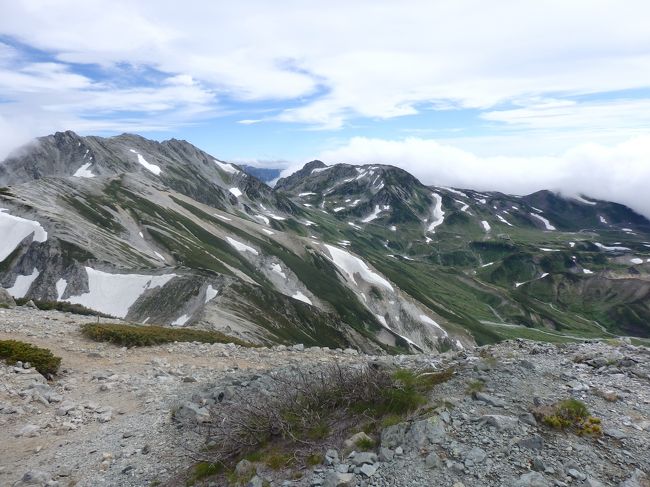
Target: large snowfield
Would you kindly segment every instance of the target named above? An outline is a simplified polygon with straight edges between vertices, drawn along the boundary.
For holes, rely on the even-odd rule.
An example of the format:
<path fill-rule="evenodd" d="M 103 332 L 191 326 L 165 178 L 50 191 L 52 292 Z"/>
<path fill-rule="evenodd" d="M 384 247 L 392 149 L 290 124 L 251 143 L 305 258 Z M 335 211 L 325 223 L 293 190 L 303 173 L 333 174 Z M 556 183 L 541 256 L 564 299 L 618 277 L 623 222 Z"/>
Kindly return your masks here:
<path fill-rule="evenodd" d="M 11 215 L 6 210 L 0 208 L 0 262 L 4 261 L 18 246 L 29 235 L 33 234 L 33 241 L 38 242 L 45 242 L 47 239 L 47 233 L 42 226 L 38 222 Z"/>

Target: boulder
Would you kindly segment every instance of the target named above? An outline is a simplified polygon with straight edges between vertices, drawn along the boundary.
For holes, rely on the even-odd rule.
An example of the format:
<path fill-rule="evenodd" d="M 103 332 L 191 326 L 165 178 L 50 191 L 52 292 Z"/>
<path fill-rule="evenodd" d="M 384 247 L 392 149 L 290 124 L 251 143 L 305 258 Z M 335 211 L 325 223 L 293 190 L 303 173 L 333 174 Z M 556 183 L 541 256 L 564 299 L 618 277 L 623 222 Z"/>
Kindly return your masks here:
<path fill-rule="evenodd" d="M 535 472 L 530 472 L 522 475 L 513 485 L 513 487 L 550 487 L 551 485 L 549 481 L 541 473 Z"/>
<path fill-rule="evenodd" d="M 8 292 L 5 288 L 0 288 L 0 308 L 13 308 L 17 305 L 16 304 L 13 298 Z"/>

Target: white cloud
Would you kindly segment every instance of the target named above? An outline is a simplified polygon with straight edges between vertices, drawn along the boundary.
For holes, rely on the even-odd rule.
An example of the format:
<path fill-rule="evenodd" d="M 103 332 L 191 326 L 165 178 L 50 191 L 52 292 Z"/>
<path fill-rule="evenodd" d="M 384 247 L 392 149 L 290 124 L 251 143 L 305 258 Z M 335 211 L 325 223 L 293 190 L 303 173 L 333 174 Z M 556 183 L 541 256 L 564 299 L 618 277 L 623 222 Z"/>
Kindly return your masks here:
<path fill-rule="evenodd" d="M 382 163 L 396 165 L 412 173 L 426 184 L 519 194 L 526 194 L 543 189 L 558 191 L 568 195 L 583 194 L 595 198 L 623 203 L 650 218 L 650 199 L 647 195 L 647 185 L 650 178 L 650 133 L 613 145 L 603 145 L 594 143 L 579 145 L 557 156 L 537 157 L 498 156 L 482 157 L 450 145 L 442 144 L 432 139 L 412 138 L 390 140 L 355 137 L 340 147 L 322 152 L 319 158 L 329 164 L 341 162 L 355 164 Z"/>
<path fill-rule="evenodd" d="M 147 66 L 200 81 L 219 92 L 245 100 L 292 99 L 314 96 L 281 113 L 276 119 L 337 128 L 352 116 L 387 118 L 418 112 L 422 105 L 487 109 L 503 102 L 542 94 L 569 95 L 650 87 L 650 32 L 645 21 L 650 15 L 650 4 L 642 0 L 592 2 L 588 0 L 529 2 L 459 0 L 452 2 L 368 0 L 355 2 L 335 0 L 317 6 L 312 2 L 286 2 L 283 7 L 261 0 L 242 2 L 211 2 L 187 0 L 181 10 L 175 4 L 151 0 L 134 3 L 127 0 L 59 1 L 54 9 L 48 0 L 28 0 L 3 4 L 0 32 L 33 46 L 57 53 L 60 60 L 113 67 L 123 63 Z"/>

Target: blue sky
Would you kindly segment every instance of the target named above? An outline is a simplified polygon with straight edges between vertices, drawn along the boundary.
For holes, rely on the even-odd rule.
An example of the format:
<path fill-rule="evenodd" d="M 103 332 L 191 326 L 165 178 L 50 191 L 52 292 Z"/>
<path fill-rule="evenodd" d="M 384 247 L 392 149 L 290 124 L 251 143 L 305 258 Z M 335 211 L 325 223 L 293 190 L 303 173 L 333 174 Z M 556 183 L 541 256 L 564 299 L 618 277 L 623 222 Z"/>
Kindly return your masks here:
<path fill-rule="evenodd" d="M 294 168 L 315 157 L 331 162 L 385 162 L 402 166 L 426 182 L 521 192 L 547 187 L 567 192 L 582 192 L 624 201 L 650 214 L 650 202 L 628 197 L 649 183 L 650 125 L 650 5 L 644 1 L 587 0 L 524 2 L 508 0 L 409 1 L 305 2 L 294 1 L 186 2 L 106 0 L 26 0 L 3 4 L 0 19 L 0 157 L 34 137 L 68 129 L 84 134 L 109 135 L 132 131 L 154 139 L 183 138 L 223 159 Z"/>

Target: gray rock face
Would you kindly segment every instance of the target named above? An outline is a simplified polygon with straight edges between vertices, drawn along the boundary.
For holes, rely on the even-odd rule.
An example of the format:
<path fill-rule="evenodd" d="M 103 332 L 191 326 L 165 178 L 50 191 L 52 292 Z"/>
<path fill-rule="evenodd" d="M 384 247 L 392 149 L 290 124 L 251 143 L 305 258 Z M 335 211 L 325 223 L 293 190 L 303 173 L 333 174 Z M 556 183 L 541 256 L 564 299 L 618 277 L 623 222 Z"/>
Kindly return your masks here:
<path fill-rule="evenodd" d="M 7 307 L 7 308 L 11 308 L 15 307 L 16 304 L 13 298 L 4 288 L 0 287 L 0 308 Z"/>

